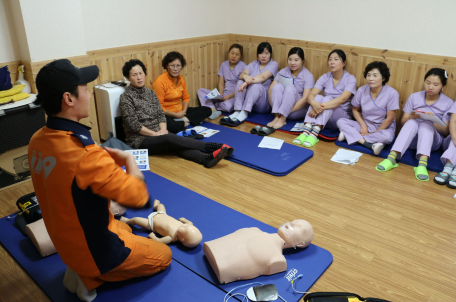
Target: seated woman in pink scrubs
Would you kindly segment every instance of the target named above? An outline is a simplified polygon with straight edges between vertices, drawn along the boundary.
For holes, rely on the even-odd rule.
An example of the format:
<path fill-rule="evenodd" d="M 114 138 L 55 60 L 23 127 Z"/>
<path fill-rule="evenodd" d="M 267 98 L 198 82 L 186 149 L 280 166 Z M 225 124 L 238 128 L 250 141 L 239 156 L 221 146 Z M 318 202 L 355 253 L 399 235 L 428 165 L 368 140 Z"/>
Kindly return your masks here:
<path fill-rule="evenodd" d="M 315 83 L 314 78 L 310 71 L 303 66 L 304 62 L 304 51 L 299 47 L 293 47 L 288 54 L 288 66 L 279 71 L 269 89 L 269 101 L 272 107 L 273 120 L 267 124 L 267 127 L 256 126 L 251 132 L 254 133 L 256 132 L 261 135 L 267 135 L 284 126 L 287 118 L 295 120 L 304 118 L 308 109 L 307 98 Z M 292 80 L 292 84 L 285 87 L 282 83 L 284 79 L 289 81 Z"/>
<path fill-rule="evenodd" d="M 456 104 L 455 102 L 449 111 L 448 110 L 448 115 L 450 115 L 449 130 L 450 134 L 444 140 L 442 145 L 444 152 L 441 157 L 441 160 L 444 165 L 443 171 L 436 175 L 434 179 L 435 182 L 440 185 L 444 185 L 446 184 L 448 188 L 456 189 L 456 131 Z"/>
<path fill-rule="evenodd" d="M 408 148 L 416 149 L 416 156 L 419 161 L 419 166 L 414 168 L 416 180 L 424 181 L 429 181 L 429 176 L 427 170 L 427 164 L 431 151 L 437 150 L 441 145 L 443 141 L 443 137 L 448 134 L 448 122 L 450 118 L 448 113 L 453 104 L 452 100 L 441 92 L 446 84 L 448 76 L 445 70 L 438 68 L 433 68 L 425 74 L 424 89 L 425 90 L 411 94 L 403 109 L 403 115 L 401 120 L 402 128 L 387 158 L 377 165 L 376 170 L 383 172 L 388 171 L 398 166 L 396 162 Z M 445 127 L 427 120 L 423 120 L 417 112 L 435 116 L 446 123 Z"/>
<path fill-rule="evenodd" d="M 221 112 L 233 112 L 235 91 L 237 82 L 241 73 L 247 66 L 244 62 L 240 60 L 243 54 L 243 47 L 237 43 L 230 46 L 228 53 L 228 60 L 223 62 L 220 67 L 218 74 L 219 77 L 218 90 L 223 96 L 221 99 L 213 100 L 205 98 L 212 91 L 204 88 L 199 89 L 197 93 L 202 106 L 205 106 L 211 108 L 212 112 L 210 119 L 216 119 L 221 116 Z"/>
<path fill-rule="evenodd" d="M 232 127 L 242 124 L 252 110 L 259 113 L 266 113 L 271 109 L 268 100 L 268 89 L 278 71 L 278 63 L 272 60 L 272 46 L 267 42 L 261 42 L 257 48 L 257 57 L 258 59 L 249 64 L 240 75 L 235 92 L 235 103 L 234 108 L 235 112 L 228 117 L 223 118 L 220 120 L 221 124 L 225 124 Z"/>
<path fill-rule="evenodd" d="M 319 141 L 317 138 L 320 131 L 324 126 L 330 129 L 337 129 L 336 121 L 342 118 L 350 118 L 351 114 L 350 101 L 352 97 L 356 92 L 356 78 L 345 70 L 346 60 L 346 56 L 344 52 L 339 49 L 332 50 L 328 57 L 328 66 L 330 71 L 319 78 L 315 86 L 311 91 L 308 98 L 309 108 L 306 116 L 304 120 L 305 124 L 303 133 L 292 142 L 298 145 L 302 143 L 304 147 L 313 147 Z M 324 92 L 324 96 L 318 94 L 322 89 Z"/>
<path fill-rule="evenodd" d="M 351 102 L 353 116 L 356 121 L 344 118 L 338 120 L 337 125 L 340 131 L 339 141 L 347 140 L 349 145 L 353 144 L 357 142 L 368 148 L 373 150 L 374 154 L 378 155 L 385 145 L 390 143 L 394 140 L 396 125 L 395 121 L 396 115 L 396 110 L 399 109 L 399 95 L 397 91 L 386 84 L 389 80 L 390 76 L 390 72 L 388 66 L 383 62 L 376 61 L 367 65 L 364 72 L 364 76 L 368 83 L 358 89 Z"/>

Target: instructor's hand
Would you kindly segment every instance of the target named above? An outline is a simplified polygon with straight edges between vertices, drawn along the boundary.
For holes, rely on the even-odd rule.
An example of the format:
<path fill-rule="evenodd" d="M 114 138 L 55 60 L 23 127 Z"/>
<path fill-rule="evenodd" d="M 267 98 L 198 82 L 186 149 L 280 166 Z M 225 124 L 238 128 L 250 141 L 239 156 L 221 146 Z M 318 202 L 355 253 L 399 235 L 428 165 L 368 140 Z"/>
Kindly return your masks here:
<path fill-rule="evenodd" d="M 130 153 L 123 151 L 122 150 L 113 148 L 105 147 L 105 149 L 108 153 L 120 167 L 125 166 L 127 161 L 129 158 L 133 158 L 133 155 Z"/>

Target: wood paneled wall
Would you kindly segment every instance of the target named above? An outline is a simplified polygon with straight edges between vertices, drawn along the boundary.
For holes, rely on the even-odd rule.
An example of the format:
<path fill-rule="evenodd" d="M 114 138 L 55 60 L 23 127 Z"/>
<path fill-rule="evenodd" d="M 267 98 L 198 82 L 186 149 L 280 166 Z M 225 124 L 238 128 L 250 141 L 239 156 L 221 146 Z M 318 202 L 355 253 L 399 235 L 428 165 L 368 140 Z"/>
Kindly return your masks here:
<path fill-rule="evenodd" d="M 161 61 L 164 55 L 170 51 L 180 51 L 187 60 L 187 66 L 181 71 L 186 79 L 189 91 L 191 106 L 200 105 L 196 93 L 199 88 L 215 88 L 217 84 L 217 75 L 220 64 L 227 59 L 227 52 L 231 44 L 236 43 L 241 44 L 244 48 L 244 54 L 242 60 L 247 64 L 256 59 L 256 49 L 259 43 L 266 41 L 272 44 L 273 50 L 273 57 L 279 64 L 280 68 L 287 67 L 287 54 L 292 47 L 299 46 L 305 51 L 305 65 L 312 73 L 316 80 L 323 74 L 328 72 L 327 63 L 327 56 L 331 50 L 339 48 L 345 51 L 347 58 L 346 70 L 355 76 L 358 81 L 358 87 L 366 83 L 363 74 L 364 69 L 367 64 L 377 60 L 384 61 L 390 68 L 391 76 L 388 84 L 397 90 L 400 95 L 400 107 L 402 108 L 411 93 L 422 90 L 424 77 L 427 71 L 434 67 L 444 68 L 450 74 L 444 93 L 454 100 L 456 93 L 456 57 L 448 57 L 351 46 L 335 44 L 257 36 L 229 34 L 218 35 L 151 43 L 93 51 L 89 51 L 86 55 L 69 58 L 75 66 L 82 67 L 96 64 L 100 70 L 100 74 L 96 81 L 90 84 L 89 88 L 107 81 L 122 80 L 122 67 L 125 62 L 133 58 L 139 59 L 145 63 L 147 70 L 146 86 L 150 88 L 154 79 L 164 71 L 161 65 Z M 31 82 L 33 91 L 37 92 L 34 82 L 39 69 L 50 61 L 41 62 L 22 62 L 25 66 L 25 78 Z M 81 121 L 91 127 L 94 140 L 99 142 L 98 126 L 95 103 L 93 100 L 89 118 Z M 17 62 L 9 62 L 12 78 L 16 79 Z M 397 118 L 399 122 L 402 111 L 399 111 Z"/>

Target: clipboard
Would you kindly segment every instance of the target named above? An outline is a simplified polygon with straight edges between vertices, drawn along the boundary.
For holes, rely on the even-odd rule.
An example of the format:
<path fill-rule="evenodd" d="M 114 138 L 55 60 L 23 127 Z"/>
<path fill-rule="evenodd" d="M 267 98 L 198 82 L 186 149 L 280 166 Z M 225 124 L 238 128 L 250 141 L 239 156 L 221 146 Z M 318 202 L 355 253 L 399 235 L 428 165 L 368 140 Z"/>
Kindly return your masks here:
<path fill-rule="evenodd" d="M 425 112 L 415 110 L 415 113 L 420 116 L 420 119 L 424 120 L 428 120 L 434 123 L 444 126 L 448 125 L 447 124 L 441 120 L 438 116 L 434 115 L 430 115 L 425 113 Z"/>
<path fill-rule="evenodd" d="M 280 74 L 278 74 L 278 83 L 282 84 L 285 87 L 289 86 L 294 85 L 294 78 L 286 77 Z"/>
<path fill-rule="evenodd" d="M 205 96 L 205 99 L 218 100 L 222 99 L 223 97 L 219 92 L 217 88 L 215 88 L 215 89 L 211 91 L 208 95 Z"/>

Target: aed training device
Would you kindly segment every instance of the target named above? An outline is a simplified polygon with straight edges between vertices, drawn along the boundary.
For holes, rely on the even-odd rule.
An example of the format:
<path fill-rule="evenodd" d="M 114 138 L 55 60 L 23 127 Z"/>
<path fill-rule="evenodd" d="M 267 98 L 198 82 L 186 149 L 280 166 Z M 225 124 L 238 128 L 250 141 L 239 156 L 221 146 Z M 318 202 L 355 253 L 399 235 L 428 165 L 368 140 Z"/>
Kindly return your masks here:
<path fill-rule="evenodd" d="M 387 300 L 376 298 L 363 298 L 358 295 L 353 293 L 337 292 L 318 292 L 309 294 L 304 297 L 304 302 L 392 302 Z"/>

